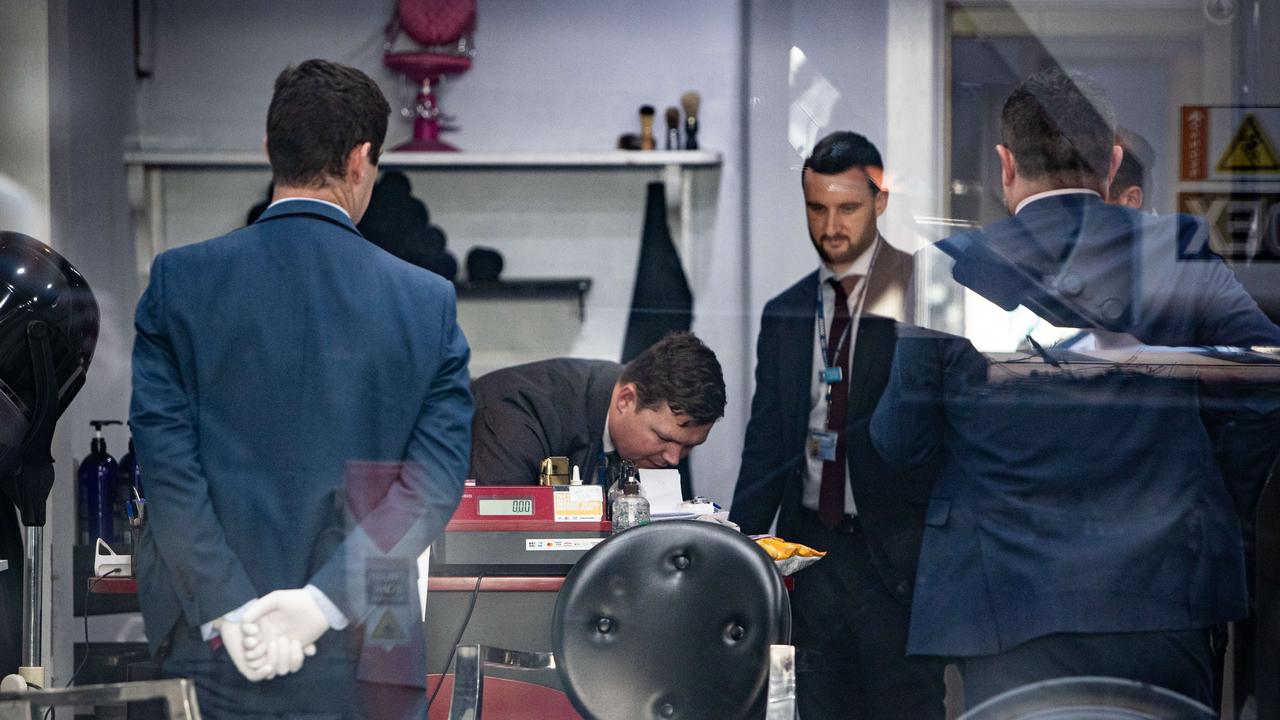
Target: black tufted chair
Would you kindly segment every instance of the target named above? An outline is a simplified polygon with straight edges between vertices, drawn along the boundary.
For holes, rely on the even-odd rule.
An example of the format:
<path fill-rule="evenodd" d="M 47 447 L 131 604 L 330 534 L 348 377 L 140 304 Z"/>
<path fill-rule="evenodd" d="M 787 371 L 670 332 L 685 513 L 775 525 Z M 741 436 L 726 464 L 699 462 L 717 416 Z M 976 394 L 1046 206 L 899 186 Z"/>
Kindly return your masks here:
<path fill-rule="evenodd" d="M 743 534 L 712 523 L 683 520 L 654 523 L 613 536 L 586 554 L 568 575 L 557 599 L 552 628 L 553 660 L 543 654 L 515 653 L 477 646 L 459 646 L 451 719 L 479 718 L 484 663 L 540 666 L 552 661 L 573 706 L 587 720 L 680 720 L 754 718 L 790 720 L 794 717 L 794 650 L 790 645 L 790 606 L 782 581 L 769 557 Z"/>
<path fill-rule="evenodd" d="M 988 700 L 962 715 L 960 720 L 1212 720 L 1219 716 L 1207 707 L 1178 693 L 1162 688 L 1129 680 L 1101 677 L 1070 677 L 1032 683 L 1009 691 Z"/>

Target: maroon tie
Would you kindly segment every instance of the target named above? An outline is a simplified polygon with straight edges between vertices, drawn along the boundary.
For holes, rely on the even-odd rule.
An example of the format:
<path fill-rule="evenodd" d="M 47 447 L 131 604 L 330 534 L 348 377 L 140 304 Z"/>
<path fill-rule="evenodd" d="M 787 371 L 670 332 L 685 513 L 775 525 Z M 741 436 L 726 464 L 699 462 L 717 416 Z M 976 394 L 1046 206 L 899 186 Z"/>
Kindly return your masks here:
<path fill-rule="evenodd" d="M 819 499 L 819 519 L 827 528 L 834 528 L 842 522 L 845 513 L 846 457 L 845 431 L 849 388 L 849 368 L 850 348 L 853 338 L 845 338 L 851 319 L 848 309 L 848 292 L 840 280 L 832 278 L 827 281 L 835 291 L 834 311 L 828 338 L 826 366 L 841 368 L 841 379 L 831 387 L 826 429 L 835 433 L 837 438 L 834 461 L 824 461 Z M 843 281 L 855 286 L 858 276 L 850 276 Z"/>

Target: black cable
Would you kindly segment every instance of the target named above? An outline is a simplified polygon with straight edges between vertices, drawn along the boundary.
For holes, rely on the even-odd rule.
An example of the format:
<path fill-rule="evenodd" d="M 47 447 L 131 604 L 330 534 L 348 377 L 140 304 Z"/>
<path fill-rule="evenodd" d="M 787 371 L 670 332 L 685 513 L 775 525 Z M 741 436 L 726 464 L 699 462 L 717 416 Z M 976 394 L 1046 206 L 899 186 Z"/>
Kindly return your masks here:
<path fill-rule="evenodd" d="M 457 646 L 461 641 L 470 620 L 475 607 L 484 573 L 480 572 L 477 576 L 475 586 L 472 592 L 468 608 L 461 626 L 451 646 L 449 654 L 436 686 L 429 699 L 427 708 L 428 712 L 441 688 L 450 666 L 454 660 Z"/>
<path fill-rule="evenodd" d="M 89 638 L 89 616 L 88 599 L 95 584 L 100 582 L 105 578 L 120 572 L 120 568 L 116 567 L 102 576 L 90 577 L 84 592 L 83 605 L 83 612 L 85 647 L 85 655 L 73 672 L 72 676 L 63 687 L 68 688 L 72 686 L 89 659 L 91 652 L 91 646 Z M 54 708 L 51 704 L 46 710 L 42 720 L 49 720 Z"/>

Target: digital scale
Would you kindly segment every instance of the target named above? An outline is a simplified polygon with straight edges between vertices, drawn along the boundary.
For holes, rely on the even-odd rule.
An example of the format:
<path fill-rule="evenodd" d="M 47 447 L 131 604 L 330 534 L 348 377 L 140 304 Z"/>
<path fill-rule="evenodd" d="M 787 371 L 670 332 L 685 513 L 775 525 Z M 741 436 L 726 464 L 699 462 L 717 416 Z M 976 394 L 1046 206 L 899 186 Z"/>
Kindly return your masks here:
<path fill-rule="evenodd" d="M 603 487 L 594 485 L 523 486 L 479 486 L 468 484 L 457 508 L 441 537 L 432 546 L 431 575 L 471 576 L 481 572 L 487 575 L 564 575 L 582 555 L 611 534 L 612 525 L 605 520 Z"/>

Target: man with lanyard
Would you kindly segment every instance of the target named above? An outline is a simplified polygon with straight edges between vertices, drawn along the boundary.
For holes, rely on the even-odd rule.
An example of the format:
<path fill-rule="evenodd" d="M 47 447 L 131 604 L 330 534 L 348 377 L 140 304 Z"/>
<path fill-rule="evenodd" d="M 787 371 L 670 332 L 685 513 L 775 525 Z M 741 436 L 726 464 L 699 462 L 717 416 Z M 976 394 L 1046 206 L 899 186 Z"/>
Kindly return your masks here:
<path fill-rule="evenodd" d="M 730 518 L 749 534 L 768 533 L 776 513 L 778 535 L 829 552 L 821 562 L 797 575 L 793 602 L 793 640 L 800 651 L 800 711 L 804 718 L 941 718 L 944 714 L 942 665 L 931 660 L 905 657 L 908 616 L 923 517 L 932 475 L 928 467 L 901 474 L 887 468 L 870 444 L 866 426 L 887 380 L 895 342 L 895 320 L 906 320 L 911 296 L 912 257 L 890 246 L 878 233 L 877 220 L 888 205 L 880 153 L 864 136 L 851 132 L 835 132 L 820 140 L 804 164 L 802 180 L 810 238 L 821 262 L 820 267 L 765 305 L 758 344 L 755 393 Z"/>

